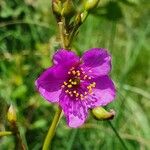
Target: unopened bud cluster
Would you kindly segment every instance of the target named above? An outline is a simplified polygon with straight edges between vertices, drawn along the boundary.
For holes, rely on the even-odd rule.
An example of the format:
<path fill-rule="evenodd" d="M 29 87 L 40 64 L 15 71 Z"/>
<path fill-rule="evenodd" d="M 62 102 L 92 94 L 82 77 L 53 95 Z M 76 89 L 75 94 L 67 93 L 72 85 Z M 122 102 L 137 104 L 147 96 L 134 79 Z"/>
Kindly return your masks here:
<path fill-rule="evenodd" d="M 74 9 L 73 2 L 70 0 L 63 0 L 65 1 L 61 0 L 53 0 L 52 3 L 52 8 L 55 15 L 60 16 L 69 16 L 73 15 L 73 14 L 75 10 Z"/>
<path fill-rule="evenodd" d="M 52 8 L 53 12 L 57 18 L 58 19 L 60 19 L 62 17 L 69 17 L 66 19 L 73 17 L 77 18 L 75 17 L 80 14 L 81 15 L 81 19 L 83 22 L 84 18 L 83 20 L 82 15 L 85 19 L 85 11 L 87 11 L 87 12 L 95 8 L 98 4 L 100 0 L 83 0 L 79 2 L 78 3 L 73 0 L 52 0 Z"/>
<path fill-rule="evenodd" d="M 70 0 L 52 0 L 52 10 L 56 18 L 58 24 L 60 28 L 59 28 L 61 36 L 61 46 L 67 48 L 67 49 L 71 48 L 69 46 L 73 38 L 76 34 L 78 30 L 78 29 L 83 23 L 86 19 L 90 11 L 97 7 L 98 4 L 100 0 L 84 0 L 80 1 Z"/>

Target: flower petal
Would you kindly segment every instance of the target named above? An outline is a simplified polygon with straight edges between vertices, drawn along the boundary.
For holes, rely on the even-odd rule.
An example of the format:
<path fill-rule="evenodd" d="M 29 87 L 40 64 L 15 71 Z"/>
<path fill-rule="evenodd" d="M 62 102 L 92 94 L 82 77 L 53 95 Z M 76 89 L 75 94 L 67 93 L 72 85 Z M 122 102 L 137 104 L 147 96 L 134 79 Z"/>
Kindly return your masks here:
<path fill-rule="evenodd" d="M 61 66 L 59 65 L 57 65 L 49 68 L 40 75 L 40 77 L 36 80 L 35 84 L 38 90 L 43 97 L 47 100 L 51 102 L 58 102 L 59 100 L 59 96 L 61 92 L 61 86 L 66 79 L 67 78 L 67 74 L 68 70 L 67 70 Z"/>
<path fill-rule="evenodd" d="M 62 93 L 60 97 L 60 105 L 62 108 L 64 112 L 64 114 L 66 117 L 68 126 L 74 128 L 76 128 L 82 125 L 85 121 L 88 115 L 87 107 L 86 107 L 85 103 L 79 100 L 72 99 L 67 95 L 64 93 Z"/>
<path fill-rule="evenodd" d="M 74 64 L 79 63 L 80 59 L 79 58 L 74 52 L 63 49 L 61 49 L 57 51 L 53 57 L 53 60 L 54 64 L 61 64 L 65 65 L 67 63 L 68 64 L 69 62 L 70 66 L 76 65 Z"/>
<path fill-rule="evenodd" d="M 89 95 L 86 101 L 87 107 L 89 108 L 93 108 L 99 106 L 104 106 L 108 104 L 109 103 L 114 100 L 116 92 L 115 87 L 111 79 L 110 80 L 108 76 L 103 76 L 93 79 L 93 83 L 94 82 L 96 83 L 96 87 L 92 90 L 93 94 Z"/>
<path fill-rule="evenodd" d="M 81 59 L 83 63 L 84 64 L 80 67 L 83 67 L 87 74 L 94 77 L 99 76 L 107 75 L 111 69 L 111 57 L 105 49 L 99 48 L 94 48 L 89 50 L 84 53 Z M 88 71 L 91 70 L 90 72 Z"/>

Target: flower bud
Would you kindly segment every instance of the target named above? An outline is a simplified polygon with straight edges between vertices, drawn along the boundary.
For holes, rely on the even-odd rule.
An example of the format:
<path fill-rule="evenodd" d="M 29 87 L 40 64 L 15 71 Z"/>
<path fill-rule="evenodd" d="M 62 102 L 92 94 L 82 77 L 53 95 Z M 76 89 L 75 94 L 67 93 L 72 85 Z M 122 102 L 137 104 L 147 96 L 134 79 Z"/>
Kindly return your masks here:
<path fill-rule="evenodd" d="M 81 14 L 80 13 L 76 15 L 75 19 L 75 23 L 76 25 L 80 25 L 81 23 Z"/>
<path fill-rule="evenodd" d="M 15 107 L 14 109 L 13 105 L 10 105 L 10 106 L 7 113 L 7 118 L 10 123 L 12 123 L 16 122 L 17 119 Z"/>
<path fill-rule="evenodd" d="M 88 15 L 88 11 L 85 10 L 85 11 L 81 13 L 81 19 L 82 23 L 85 21 Z"/>
<path fill-rule="evenodd" d="M 98 4 L 100 0 L 86 0 L 85 3 L 85 10 L 90 10 L 96 7 Z"/>
<path fill-rule="evenodd" d="M 113 119 L 113 118 L 115 115 L 115 111 L 114 110 L 110 110 L 110 112 L 106 111 L 104 108 L 100 107 L 97 107 L 92 109 L 92 113 L 95 119 L 100 120 L 106 120 Z"/>
<path fill-rule="evenodd" d="M 61 13 L 62 16 L 72 16 L 70 15 L 74 14 L 75 10 L 73 4 L 71 0 L 66 0 L 63 5 L 63 7 Z"/>
<path fill-rule="evenodd" d="M 62 4 L 60 0 L 52 0 L 52 9 L 54 14 L 57 15 L 61 15 L 62 8 Z"/>

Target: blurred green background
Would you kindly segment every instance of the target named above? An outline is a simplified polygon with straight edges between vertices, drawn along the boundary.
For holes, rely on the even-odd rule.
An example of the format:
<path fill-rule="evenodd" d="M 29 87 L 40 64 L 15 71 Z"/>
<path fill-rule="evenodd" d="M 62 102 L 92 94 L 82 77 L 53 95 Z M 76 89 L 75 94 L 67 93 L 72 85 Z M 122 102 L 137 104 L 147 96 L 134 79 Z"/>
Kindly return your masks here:
<path fill-rule="evenodd" d="M 78 35 L 73 42 L 73 47 L 80 55 L 84 51 L 93 47 L 101 47 L 109 49 L 112 56 L 112 69 L 111 76 L 117 87 L 117 96 L 115 101 L 106 108 L 113 108 L 116 112 L 115 118 L 111 121 L 114 128 L 120 135 L 122 139 L 125 143 L 129 150 L 150 150 L 150 51 L 149 47 L 150 39 L 150 4 L 148 0 L 101 0 L 100 7 L 94 10 L 81 27 Z M 45 101 L 35 90 L 34 82 L 39 75 L 43 70 L 51 65 L 51 59 L 54 52 L 58 47 L 57 32 L 57 25 L 54 17 L 52 14 L 50 0 L 1 0 L 0 3 L 0 112 L 0 130 L 10 130 L 10 126 L 6 118 L 6 113 L 9 105 L 12 104 L 17 108 L 18 123 L 22 138 L 26 144 L 27 149 L 32 150 L 40 150 L 47 131 L 53 117 L 55 110 L 55 106 Z M 52 144 L 52 150 L 121 150 L 126 149 L 121 143 L 110 125 L 107 121 L 96 121 L 90 116 L 86 123 L 82 128 L 76 129 L 72 129 L 68 128 L 64 118 L 61 120 Z M 14 149 L 14 142 L 13 136 L 9 136 L 0 138 L 0 150 L 10 150 Z"/>

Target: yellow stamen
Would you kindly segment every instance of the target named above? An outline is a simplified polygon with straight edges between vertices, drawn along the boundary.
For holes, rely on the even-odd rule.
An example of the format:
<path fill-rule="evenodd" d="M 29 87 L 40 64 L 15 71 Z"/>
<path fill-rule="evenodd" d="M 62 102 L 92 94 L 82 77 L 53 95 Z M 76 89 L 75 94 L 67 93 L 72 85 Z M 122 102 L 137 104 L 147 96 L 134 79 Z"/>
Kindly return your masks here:
<path fill-rule="evenodd" d="M 64 85 L 67 85 L 67 82 L 64 82 Z"/>
<path fill-rule="evenodd" d="M 80 72 L 77 72 L 77 76 L 80 76 Z"/>
<path fill-rule="evenodd" d="M 88 88 L 86 89 L 91 89 L 91 85 L 90 85 L 86 87 Z"/>
<path fill-rule="evenodd" d="M 85 79 L 89 76 L 86 75 L 84 75 L 84 79 Z"/>
<path fill-rule="evenodd" d="M 84 97 L 83 94 L 80 94 L 80 97 L 83 98 Z"/>
<path fill-rule="evenodd" d="M 65 93 L 69 93 L 69 90 L 65 90 Z"/>
<path fill-rule="evenodd" d="M 78 94 L 77 92 L 75 96 L 78 97 L 79 96 L 79 92 Z"/>
<path fill-rule="evenodd" d="M 92 88 L 90 88 L 92 87 L 88 88 L 88 93 L 92 93 Z"/>
<path fill-rule="evenodd" d="M 69 83 L 68 88 L 72 88 L 72 85 L 70 84 Z"/>
<path fill-rule="evenodd" d="M 77 84 L 76 80 L 75 82 L 71 82 L 72 85 L 77 85 Z"/>
<path fill-rule="evenodd" d="M 72 79 L 70 79 L 69 82 L 72 82 Z"/>
<path fill-rule="evenodd" d="M 96 85 L 96 82 L 91 83 L 95 85 Z"/>
<path fill-rule="evenodd" d="M 73 69 L 72 74 L 75 75 L 76 73 L 75 69 L 74 71 Z"/>
<path fill-rule="evenodd" d="M 72 67 L 71 70 L 75 69 L 76 68 Z"/>

